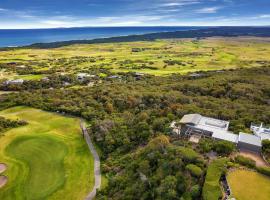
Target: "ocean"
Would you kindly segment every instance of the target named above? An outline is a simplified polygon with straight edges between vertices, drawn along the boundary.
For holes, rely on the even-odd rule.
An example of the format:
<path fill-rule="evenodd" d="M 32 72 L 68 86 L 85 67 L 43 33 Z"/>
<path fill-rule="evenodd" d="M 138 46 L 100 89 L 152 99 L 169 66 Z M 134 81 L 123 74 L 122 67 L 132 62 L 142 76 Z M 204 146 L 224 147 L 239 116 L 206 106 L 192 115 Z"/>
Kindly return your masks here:
<path fill-rule="evenodd" d="M 9 29 L 11 30 L 5 29 L 0 29 L 0 47 L 13 47 L 18 46 L 29 45 L 35 43 L 44 43 L 61 41 L 78 40 L 88 39 L 105 38 L 116 36 L 124 36 L 128 35 L 141 34 L 161 32 L 167 32 L 187 30 L 195 29 L 199 29 L 202 27 L 88 27 L 86 28 L 66 28 L 44 29 Z"/>

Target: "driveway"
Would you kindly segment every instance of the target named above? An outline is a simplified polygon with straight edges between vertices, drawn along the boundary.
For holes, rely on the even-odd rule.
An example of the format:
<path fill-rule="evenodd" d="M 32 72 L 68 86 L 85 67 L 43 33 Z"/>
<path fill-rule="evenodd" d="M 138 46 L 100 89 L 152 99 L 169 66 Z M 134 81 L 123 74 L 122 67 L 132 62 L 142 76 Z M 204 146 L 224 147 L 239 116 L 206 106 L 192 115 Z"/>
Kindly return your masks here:
<path fill-rule="evenodd" d="M 96 194 L 96 190 L 101 188 L 101 180 L 100 163 L 100 159 L 98 154 L 92 142 L 87 130 L 84 122 L 82 120 L 81 122 L 81 126 L 82 132 L 88 146 L 90 151 L 92 154 L 94 158 L 94 166 L 95 184 L 93 190 L 89 193 L 85 199 L 86 200 L 91 200 L 95 198 Z"/>

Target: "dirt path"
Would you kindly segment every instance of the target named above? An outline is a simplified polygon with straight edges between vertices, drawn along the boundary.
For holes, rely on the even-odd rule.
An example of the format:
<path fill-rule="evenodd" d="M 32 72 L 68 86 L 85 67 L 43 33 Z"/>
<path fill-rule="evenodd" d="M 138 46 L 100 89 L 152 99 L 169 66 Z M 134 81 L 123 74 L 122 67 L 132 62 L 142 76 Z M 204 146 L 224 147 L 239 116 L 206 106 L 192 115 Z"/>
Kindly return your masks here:
<path fill-rule="evenodd" d="M 94 168 L 95 180 L 95 184 L 93 189 L 87 196 L 85 200 L 91 200 L 95 198 L 96 194 L 96 190 L 101 188 L 101 180 L 100 163 L 100 159 L 98 153 L 97 153 L 89 135 L 85 126 L 85 124 L 82 120 L 81 122 L 81 127 L 83 135 L 88 145 L 89 149 L 91 152 L 94 158 Z"/>
<path fill-rule="evenodd" d="M 263 160 L 263 158 L 261 156 L 255 153 L 254 153 L 247 151 L 240 151 L 240 153 L 239 154 L 245 157 L 253 159 L 256 163 L 257 166 L 260 167 L 265 167 L 269 165 Z"/>
<path fill-rule="evenodd" d="M 7 167 L 4 163 L 0 163 L 0 174 L 4 172 L 7 168 Z"/>

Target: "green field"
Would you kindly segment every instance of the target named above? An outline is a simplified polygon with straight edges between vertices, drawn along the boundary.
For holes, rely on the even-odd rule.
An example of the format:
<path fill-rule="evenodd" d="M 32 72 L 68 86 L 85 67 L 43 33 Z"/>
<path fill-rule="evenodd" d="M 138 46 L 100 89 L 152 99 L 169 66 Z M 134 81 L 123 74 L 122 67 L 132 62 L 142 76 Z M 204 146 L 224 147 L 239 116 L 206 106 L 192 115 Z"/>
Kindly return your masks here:
<path fill-rule="evenodd" d="M 256 172 L 244 170 L 235 170 L 237 171 L 230 172 L 228 176 L 228 181 L 231 188 L 233 197 L 234 197 L 238 200 L 252 200 L 250 199 L 259 200 L 269 200 L 270 198 L 270 178 L 267 177 Z"/>
<path fill-rule="evenodd" d="M 16 107 L 0 112 L 0 115 L 9 118 L 26 120 L 29 124 L 25 126 L 9 130 L 0 137 L 0 162 L 7 164 L 8 168 L 4 173 L 8 178 L 8 183 L 4 187 L 0 189 L 0 200 L 29 199 L 84 199 L 91 190 L 94 184 L 93 167 L 93 159 L 89 151 L 85 142 L 80 134 L 79 119 L 66 117 L 50 113 L 35 109 L 23 107 Z"/>
<path fill-rule="evenodd" d="M 73 45 L 54 49 L 19 49 L 0 52 L 0 63 L 17 62 L 18 71 L 30 66 L 36 72 L 42 73 L 50 69 L 53 69 L 60 73 L 72 73 L 84 70 L 99 69 L 106 69 L 115 72 L 124 72 L 133 71 L 147 73 L 155 75 L 165 75 L 175 73 L 185 73 L 199 71 L 217 70 L 230 69 L 242 67 L 252 67 L 269 65 L 270 61 L 270 38 L 259 38 L 238 37 L 234 38 L 209 38 L 197 40 L 191 39 L 175 39 L 151 41 L 114 43 Z M 35 79 L 40 77 L 28 75 L 25 79 Z M 7 71 L 12 71 L 12 67 L 6 67 Z"/>

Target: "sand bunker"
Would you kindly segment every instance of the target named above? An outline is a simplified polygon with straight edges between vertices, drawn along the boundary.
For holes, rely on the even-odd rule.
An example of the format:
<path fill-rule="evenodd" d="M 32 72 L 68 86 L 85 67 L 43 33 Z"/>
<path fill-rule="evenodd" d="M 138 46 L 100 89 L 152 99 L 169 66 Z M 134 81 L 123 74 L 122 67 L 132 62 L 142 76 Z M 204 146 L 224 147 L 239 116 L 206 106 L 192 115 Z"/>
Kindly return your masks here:
<path fill-rule="evenodd" d="M 4 172 L 7 168 L 7 166 L 5 164 L 1 163 L 0 164 L 0 174 Z"/>
<path fill-rule="evenodd" d="M 6 184 L 8 180 L 9 179 L 5 176 L 0 176 L 0 188 L 2 188 L 5 184 L 6 186 Z"/>

